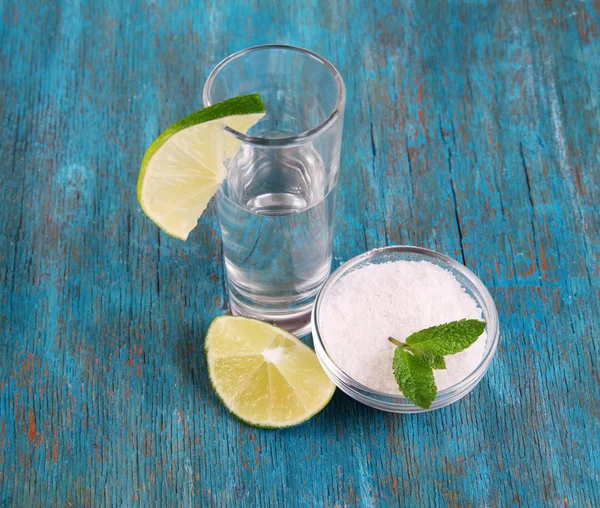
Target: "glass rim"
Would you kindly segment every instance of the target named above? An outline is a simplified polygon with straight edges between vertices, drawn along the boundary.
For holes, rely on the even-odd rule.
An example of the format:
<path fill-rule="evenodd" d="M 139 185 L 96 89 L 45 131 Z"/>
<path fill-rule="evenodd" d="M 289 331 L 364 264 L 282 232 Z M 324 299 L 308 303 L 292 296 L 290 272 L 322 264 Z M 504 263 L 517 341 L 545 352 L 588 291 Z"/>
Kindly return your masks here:
<path fill-rule="evenodd" d="M 295 144 L 304 143 L 326 129 L 343 113 L 346 100 L 346 91 L 344 82 L 338 70 L 327 59 L 312 51 L 297 46 L 280 44 L 264 44 L 237 51 L 224 59 L 211 71 L 203 87 L 203 98 L 204 108 L 212 104 L 209 97 L 209 93 L 217 75 L 229 63 L 250 53 L 258 51 L 271 50 L 283 50 L 297 52 L 316 60 L 326 67 L 333 77 L 337 88 L 337 99 L 334 109 L 326 119 L 317 126 L 292 136 L 269 138 L 248 135 L 227 127 L 224 129 L 244 143 L 262 146 L 285 146 Z"/>
<path fill-rule="evenodd" d="M 373 249 L 351 259 L 336 269 L 327 280 L 319 292 L 314 304 L 311 318 L 313 342 L 318 359 L 328 375 L 341 390 L 357 400 L 376 409 L 400 413 L 416 413 L 439 409 L 457 401 L 471 391 L 479 382 L 486 372 L 496 351 L 500 336 L 498 312 L 493 298 L 481 280 L 469 268 L 450 257 L 436 251 L 415 246 L 401 245 Z M 402 394 L 393 394 L 373 389 L 361 383 L 348 374 L 335 363 L 327 351 L 319 327 L 319 316 L 323 302 L 329 291 L 339 279 L 363 261 L 387 252 L 408 252 L 439 261 L 464 276 L 473 286 L 483 301 L 482 313 L 486 319 L 488 339 L 483 357 L 470 374 L 460 381 L 439 391 L 430 408 L 426 410 L 417 406 Z"/>

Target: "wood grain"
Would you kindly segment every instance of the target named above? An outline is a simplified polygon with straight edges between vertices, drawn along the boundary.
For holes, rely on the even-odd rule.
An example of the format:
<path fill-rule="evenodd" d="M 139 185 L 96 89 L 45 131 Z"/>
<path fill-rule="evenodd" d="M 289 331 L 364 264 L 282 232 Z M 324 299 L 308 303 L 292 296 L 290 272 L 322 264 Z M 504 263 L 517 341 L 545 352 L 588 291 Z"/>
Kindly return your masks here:
<path fill-rule="evenodd" d="M 600 5 L 598 1 L 329 1 L 276 1 L 32 2 L 0 3 L 0 498 L 0 506 L 384 506 L 473 505 L 600 506 L 600 142 Z M 429 414 L 402 417 L 370 410 L 339 393 L 322 413 L 302 426 L 281 432 L 261 431 L 241 424 L 227 413 L 210 389 L 202 353 L 203 335 L 212 318 L 228 311 L 214 203 L 186 244 L 164 235 L 144 216 L 136 202 L 135 183 L 143 151 L 164 127 L 201 106 L 201 88 L 210 70 L 221 58 L 244 47 L 267 42 L 289 43 L 313 49 L 333 62 L 344 76 L 348 93 L 335 247 L 336 265 L 372 247 L 403 243 L 425 246 L 449 254 L 473 269 L 489 287 L 499 308 L 502 330 L 498 354 L 482 383 L 460 403 Z"/>

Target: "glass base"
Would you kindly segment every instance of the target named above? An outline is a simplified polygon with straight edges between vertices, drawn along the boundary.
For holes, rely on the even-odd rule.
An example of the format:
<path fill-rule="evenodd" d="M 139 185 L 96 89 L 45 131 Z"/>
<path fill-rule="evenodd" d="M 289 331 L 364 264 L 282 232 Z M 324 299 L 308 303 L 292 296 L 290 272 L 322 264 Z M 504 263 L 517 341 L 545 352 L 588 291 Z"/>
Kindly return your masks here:
<path fill-rule="evenodd" d="M 230 291 L 230 305 L 232 314 L 253 318 L 268 322 L 286 330 L 299 338 L 311 333 L 311 314 L 314 302 L 314 298 L 308 303 L 290 310 L 276 310 L 268 309 L 251 305 L 238 299 L 232 291 Z"/>

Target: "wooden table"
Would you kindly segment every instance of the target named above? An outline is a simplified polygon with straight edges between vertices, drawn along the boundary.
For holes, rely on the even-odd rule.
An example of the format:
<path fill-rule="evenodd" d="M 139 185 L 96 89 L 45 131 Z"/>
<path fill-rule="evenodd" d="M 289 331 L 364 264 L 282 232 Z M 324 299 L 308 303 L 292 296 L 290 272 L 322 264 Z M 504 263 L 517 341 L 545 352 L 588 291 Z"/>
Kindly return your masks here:
<path fill-rule="evenodd" d="M 46 2 L 46 6 L 30 0 L 0 6 L 0 490 L 1 507 L 58 506 L 374 506 L 483 505 L 594 506 L 600 505 L 600 143 L 600 6 L 598 1 L 365 1 L 288 0 L 260 2 Z M 465 263 L 487 284 L 497 303 L 502 326 L 499 350 L 487 375 L 472 393 L 455 405 L 425 415 L 401 416 L 371 410 L 338 392 L 323 412 L 298 428 L 276 432 L 250 428 L 230 416 L 209 387 L 202 341 L 210 320 L 228 310 L 214 202 L 186 244 L 166 236 L 143 215 L 135 196 L 136 179 L 143 151 L 164 127 L 201 106 L 201 86 L 218 60 L 239 49 L 266 42 L 283 42 L 310 48 L 332 61 L 344 76 L 348 94 L 335 244 L 335 265 L 376 246 L 410 244 L 437 249 Z"/>

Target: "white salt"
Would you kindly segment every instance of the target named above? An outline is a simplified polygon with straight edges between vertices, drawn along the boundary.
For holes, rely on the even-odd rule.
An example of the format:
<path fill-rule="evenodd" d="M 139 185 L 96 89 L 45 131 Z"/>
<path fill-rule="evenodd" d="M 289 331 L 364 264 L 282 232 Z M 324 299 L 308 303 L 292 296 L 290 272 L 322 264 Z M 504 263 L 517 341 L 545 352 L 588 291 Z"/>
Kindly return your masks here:
<path fill-rule="evenodd" d="M 451 272 L 427 261 L 398 261 L 381 264 L 372 264 L 348 273 L 331 289 L 322 311 L 320 325 L 325 348 L 336 365 L 352 378 L 372 389 L 393 394 L 400 393 L 392 369 L 392 362 L 395 346 L 387 340 L 390 335 L 401 342 L 418 330 L 460 319 L 483 319 L 482 312 L 476 302 L 465 290 Z M 485 331 L 472 346 L 458 354 L 445 356 L 447 370 L 434 370 L 438 391 L 456 384 L 473 372 L 482 360 L 487 340 Z"/>

